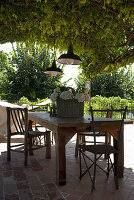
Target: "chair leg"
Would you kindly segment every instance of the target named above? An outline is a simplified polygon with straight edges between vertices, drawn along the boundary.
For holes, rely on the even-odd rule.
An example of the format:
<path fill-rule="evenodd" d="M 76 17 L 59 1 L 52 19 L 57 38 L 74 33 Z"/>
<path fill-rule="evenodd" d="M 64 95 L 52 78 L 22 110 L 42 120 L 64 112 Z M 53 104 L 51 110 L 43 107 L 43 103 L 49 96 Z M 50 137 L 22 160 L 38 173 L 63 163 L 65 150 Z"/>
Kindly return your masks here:
<path fill-rule="evenodd" d="M 53 146 L 54 140 L 54 136 L 52 131 L 51 134 L 51 139 L 52 137 L 51 142 Z"/>
<path fill-rule="evenodd" d="M 10 161 L 11 159 L 11 154 L 10 145 L 11 139 L 9 135 L 7 138 L 7 161 Z"/>
<path fill-rule="evenodd" d="M 108 144 L 109 142 L 109 135 L 106 131 L 105 136 L 105 144 Z M 104 159 L 108 159 L 108 155 L 106 153 L 104 156 Z"/>
<path fill-rule="evenodd" d="M 25 149 L 24 156 L 24 166 L 27 166 L 28 155 L 28 151 L 26 150 Z"/>
<path fill-rule="evenodd" d="M 35 138 L 29 138 L 29 154 L 30 156 L 33 155 L 32 144 L 33 142 L 31 141 Z"/>
<path fill-rule="evenodd" d="M 79 151 L 79 155 L 80 167 L 80 174 L 79 178 L 81 181 L 82 173 L 81 160 L 81 148 Z"/>
<path fill-rule="evenodd" d="M 78 151 L 79 139 L 79 133 L 75 133 L 77 134 L 76 139 L 75 152 L 75 157 L 78 157 Z"/>
<path fill-rule="evenodd" d="M 92 183 L 91 191 L 92 193 L 95 188 L 95 184 L 96 172 L 96 154 L 94 158 L 93 164 L 91 164 L 88 168 L 88 165 L 86 159 L 87 158 L 88 158 L 84 152 L 83 149 L 79 149 L 79 153 L 80 165 L 80 177 L 79 177 L 81 181 L 81 179 L 87 172 L 89 175 L 90 179 Z M 86 169 L 83 173 L 82 170 L 82 162 L 81 164 L 82 157 L 86 167 Z M 91 171 L 89 171 L 92 166 L 94 166 L 93 179 L 90 172 Z"/>
<path fill-rule="evenodd" d="M 35 131 L 38 131 L 38 129 L 35 123 Z"/>
<path fill-rule="evenodd" d="M 86 142 L 85 137 L 86 136 L 82 135 L 82 144 L 84 144 L 84 146 Z"/>
<path fill-rule="evenodd" d="M 107 165 L 107 179 L 109 176 L 109 172 L 110 166 L 109 159 L 109 155 L 107 155 L 108 164 Z"/>
<path fill-rule="evenodd" d="M 111 144 L 111 136 L 112 135 L 108 134 L 108 139 L 109 139 L 108 143 Z"/>
<path fill-rule="evenodd" d="M 44 137 L 44 145 L 46 145 L 46 135 L 42 136 Z"/>
<path fill-rule="evenodd" d="M 28 151 L 27 144 L 28 142 L 25 137 L 24 146 L 24 166 L 27 166 L 28 155 Z"/>
<path fill-rule="evenodd" d="M 81 143 L 85 145 L 86 143 L 86 137 L 87 136 L 83 135 L 81 137 Z M 84 149 L 83 152 L 85 151 Z"/>
<path fill-rule="evenodd" d="M 95 188 L 95 186 L 96 172 L 96 153 L 94 156 L 94 167 L 93 178 L 91 191 L 92 193 Z"/>
<path fill-rule="evenodd" d="M 115 155 L 114 168 L 114 174 L 115 184 L 117 191 L 119 189 L 118 178 L 118 157 L 119 156 Z"/>

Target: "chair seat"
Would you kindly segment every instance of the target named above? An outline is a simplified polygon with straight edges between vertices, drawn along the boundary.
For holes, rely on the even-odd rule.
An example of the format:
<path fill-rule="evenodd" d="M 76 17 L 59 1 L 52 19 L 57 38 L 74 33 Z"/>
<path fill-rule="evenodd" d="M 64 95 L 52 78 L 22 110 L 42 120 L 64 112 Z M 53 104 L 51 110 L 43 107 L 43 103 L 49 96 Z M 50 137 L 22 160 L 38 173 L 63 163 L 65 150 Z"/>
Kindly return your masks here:
<path fill-rule="evenodd" d="M 99 144 L 101 145 L 97 144 L 99 145 L 79 145 L 79 148 L 83 149 L 82 150 L 90 152 L 96 154 L 108 154 L 117 153 L 117 150 L 112 146 L 108 144 Z"/>
<path fill-rule="evenodd" d="M 91 137 L 94 137 L 93 130 L 91 127 L 87 127 L 89 128 L 77 131 L 77 136 L 75 150 L 75 157 L 79 156 L 78 155 L 78 145 L 81 144 L 81 140 L 82 138 L 82 143 L 94 143 L 94 141 L 90 140 L 86 140 L 86 135 L 87 137 L 89 136 L 91 140 Z M 110 137 L 109 133 L 101 131 L 97 131 L 97 129 L 96 129 L 95 133 L 96 139 L 98 136 L 98 138 L 102 136 L 104 138 L 103 142 L 101 139 L 101 141 L 97 141 L 97 143 L 110 144 L 111 144 L 111 135 Z M 113 111 L 109 109 L 105 110 L 95 110 L 96 114 L 97 115 L 101 116 L 100 115 L 104 117 L 103 115 L 105 115 L 106 118 L 112 118 L 112 113 Z"/>
<path fill-rule="evenodd" d="M 30 130 L 32 131 L 28 131 L 29 135 L 29 137 L 35 137 L 44 135 L 51 132 L 49 131 L 42 132 L 34 131 Z"/>
<path fill-rule="evenodd" d="M 17 132 L 13 132 L 12 131 L 11 136 L 18 135 L 25 135 L 25 132 L 24 131 L 20 132 L 19 132 L 15 131 Z"/>
<path fill-rule="evenodd" d="M 81 132 L 78 134 L 85 136 L 93 136 L 93 132 Z M 103 132 L 104 133 L 100 132 L 96 132 L 94 133 L 98 136 L 102 136 L 105 135 L 103 136 L 107 135 Z"/>

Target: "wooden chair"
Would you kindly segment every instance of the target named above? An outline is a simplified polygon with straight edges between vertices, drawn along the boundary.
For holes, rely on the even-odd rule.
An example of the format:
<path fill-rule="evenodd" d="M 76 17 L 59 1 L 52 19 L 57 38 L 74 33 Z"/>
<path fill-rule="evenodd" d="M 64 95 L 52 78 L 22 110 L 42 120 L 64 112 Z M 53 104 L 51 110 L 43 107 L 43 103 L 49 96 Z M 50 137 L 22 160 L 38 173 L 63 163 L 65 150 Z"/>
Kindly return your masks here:
<path fill-rule="evenodd" d="M 95 188 L 96 171 L 96 167 L 97 168 L 101 170 L 105 173 L 108 178 L 109 176 L 109 172 L 113 169 L 115 181 L 116 189 L 119 189 L 118 180 L 118 158 L 120 142 L 120 137 L 123 131 L 124 121 L 125 116 L 127 108 L 127 107 L 121 111 L 123 111 L 123 116 L 121 120 L 119 120 L 120 124 L 120 126 L 118 134 L 118 141 L 116 147 L 116 148 L 110 144 L 98 144 L 96 141 L 96 128 L 94 120 L 94 112 L 91 107 L 91 128 L 93 132 L 94 142 L 93 144 L 89 145 L 83 144 L 79 145 L 78 151 L 79 149 L 80 165 L 80 179 L 87 173 L 88 173 L 92 184 L 91 190 L 92 192 Z M 97 161 L 99 160 L 102 155 L 103 154 L 107 155 L 107 170 L 103 169 L 98 163 Z M 85 171 L 81 170 L 83 169 L 82 164 L 82 157 L 86 167 L 86 169 Z M 110 157 L 111 154 L 114 154 L 114 161 L 113 163 Z M 93 174 L 91 174 L 91 169 L 93 166 Z M 87 152 L 91 153 L 92 154 L 87 154 Z M 91 161 L 90 163 L 89 165 L 89 161 Z M 93 157 L 90 156 L 93 155 Z"/>
<path fill-rule="evenodd" d="M 46 146 L 48 151 L 47 152 L 46 157 L 49 158 L 51 157 L 50 153 L 51 153 L 50 131 L 41 132 L 30 130 L 28 130 L 28 112 L 27 108 L 13 108 L 7 107 L 7 160 L 10 161 L 11 159 L 11 151 L 21 152 L 24 153 L 24 164 L 26 167 L 28 158 L 28 153 L 32 155 L 33 154 L 33 150 L 36 150 Z M 17 135 L 23 135 L 24 137 L 24 143 L 13 145 L 11 143 L 11 137 Z M 43 136 L 47 139 L 45 139 L 45 143 L 41 141 L 41 136 Z M 12 131 L 11 126 L 11 124 L 14 125 L 14 131 Z M 37 142 L 38 141 L 40 142 Z"/>
<path fill-rule="evenodd" d="M 48 104 L 42 105 L 44 104 L 40 105 L 41 104 L 32 105 L 30 109 L 29 108 L 30 112 L 48 112 L 51 108 L 50 103 Z M 34 125 L 33 129 L 34 127 L 35 131 L 39 131 L 42 130 L 42 126 L 45 130 L 49 130 L 39 124 L 35 124 L 37 123 L 33 124 Z M 53 145 L 54 141 L 54 136 L 51 130 L 51 142 Z"/>
<path fill-rule="evenodd" d="M 93 141 L 87 141 L 86 139 L 87 135 L 89 137 L 93 137 L 93 132 L 89 131 L 90 130 L 84 131 L 81 130 L 80 132 L 77 132 L 76 144 L 75 149 L 75 157 L 79 156 L 78 155 L 78 148 L 79 144 L 86 143 L 93 143 Z M 96 132 L 96 137 L 101 137 L 103 136 L 105 140 L 104 143 L 107 144 L 109 143 L 110 145 L 111 141 L 111 135 L 110 137 L 109 133 L 105 132 Z M 108 110 L 94 110 L 95 113 L 99 113 L 100 114 L 101 112 L 101 116 L 104 115 L 102 116 L 107 115 L 104 117 L 108 118 L 112 118 L 113 111 L 110 109 L 106 109 Z M 99 141 L 98 143 L 100 143 Z"/>

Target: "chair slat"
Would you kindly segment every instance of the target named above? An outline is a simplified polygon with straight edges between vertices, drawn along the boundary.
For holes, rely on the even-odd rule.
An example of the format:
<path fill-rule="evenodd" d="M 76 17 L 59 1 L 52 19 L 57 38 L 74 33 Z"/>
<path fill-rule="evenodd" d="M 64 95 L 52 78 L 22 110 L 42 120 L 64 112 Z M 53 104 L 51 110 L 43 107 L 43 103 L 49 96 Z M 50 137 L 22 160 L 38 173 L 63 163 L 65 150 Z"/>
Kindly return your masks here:
<path fill-rule="evenodd" d="M 20 112 L 19 110 L 15 111 L 14 112 L 15 120 L 17 124 L 19 131 L 22 132 L 21 125 Z"/>
<path fill-rule="evenodd" d="M 19 132 L 19 130 L 16 124 L 16 122 L 14 116 L 14 110 L 10 110 L 11 119 L 13 122 L 14 127 L 15 125 L 16 132 Z"/>
<path fill-rule="evenodd" d="M 19 123 L 20 122 L 20 130 L 21 130 L 21 132 L 24 132 L 23 124 L 24 124 L 24 115 L 23 115 L 23 112 L 21 110 L 16 112 L 18 112 Z M 23 124 L 22 123 L 23 123 Z"/>

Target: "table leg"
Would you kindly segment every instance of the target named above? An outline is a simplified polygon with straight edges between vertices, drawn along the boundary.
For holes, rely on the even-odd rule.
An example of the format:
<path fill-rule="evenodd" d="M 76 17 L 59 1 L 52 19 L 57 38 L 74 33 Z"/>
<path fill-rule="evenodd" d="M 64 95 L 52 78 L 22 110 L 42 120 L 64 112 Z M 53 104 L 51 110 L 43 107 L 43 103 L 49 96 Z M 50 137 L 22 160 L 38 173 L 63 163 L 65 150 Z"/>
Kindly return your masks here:
<path fill-rule="evenodd" d="M 32 125 L 33 121 L 29 120 L 28 123 L 28 130 L 32 130 Z"/>
<path fill-rule="evenodd" d="M 48 131 L 48 133 L 46 135 L 46 157 L 47 159 L 51 158 L 51 142 L 50 135 L 50 131 Z"/>
<path fill-rule="evenodd" d="M 66 183 L 66 160 L 65 145 L 65 135 L 61 133 L 57 133 L 56 135 L 55 133 L 56 150 L 56 180 L 57 184 L 61 185 L 65 185 Z"/>
<path fill-rule="evenodd" d="M 118 159 L 118 174 L 119 178 L 122 178 L 123 177 L 124 169 L 124 129 L 123 131 L 120 138 L 119 154 Z M 114 139 L 114 146 L 116 149 L 117 143 L 118 141 Z"/>
<path fill-rule="evenodd" d="M 120 142 L 119 157 L 119 169 L 118 174 L 119 172 L 119 177 L 122 178 L 123 177 L 124 169 L 124 128 L 123 126 L 123 130 L 121 135 Z"/>

